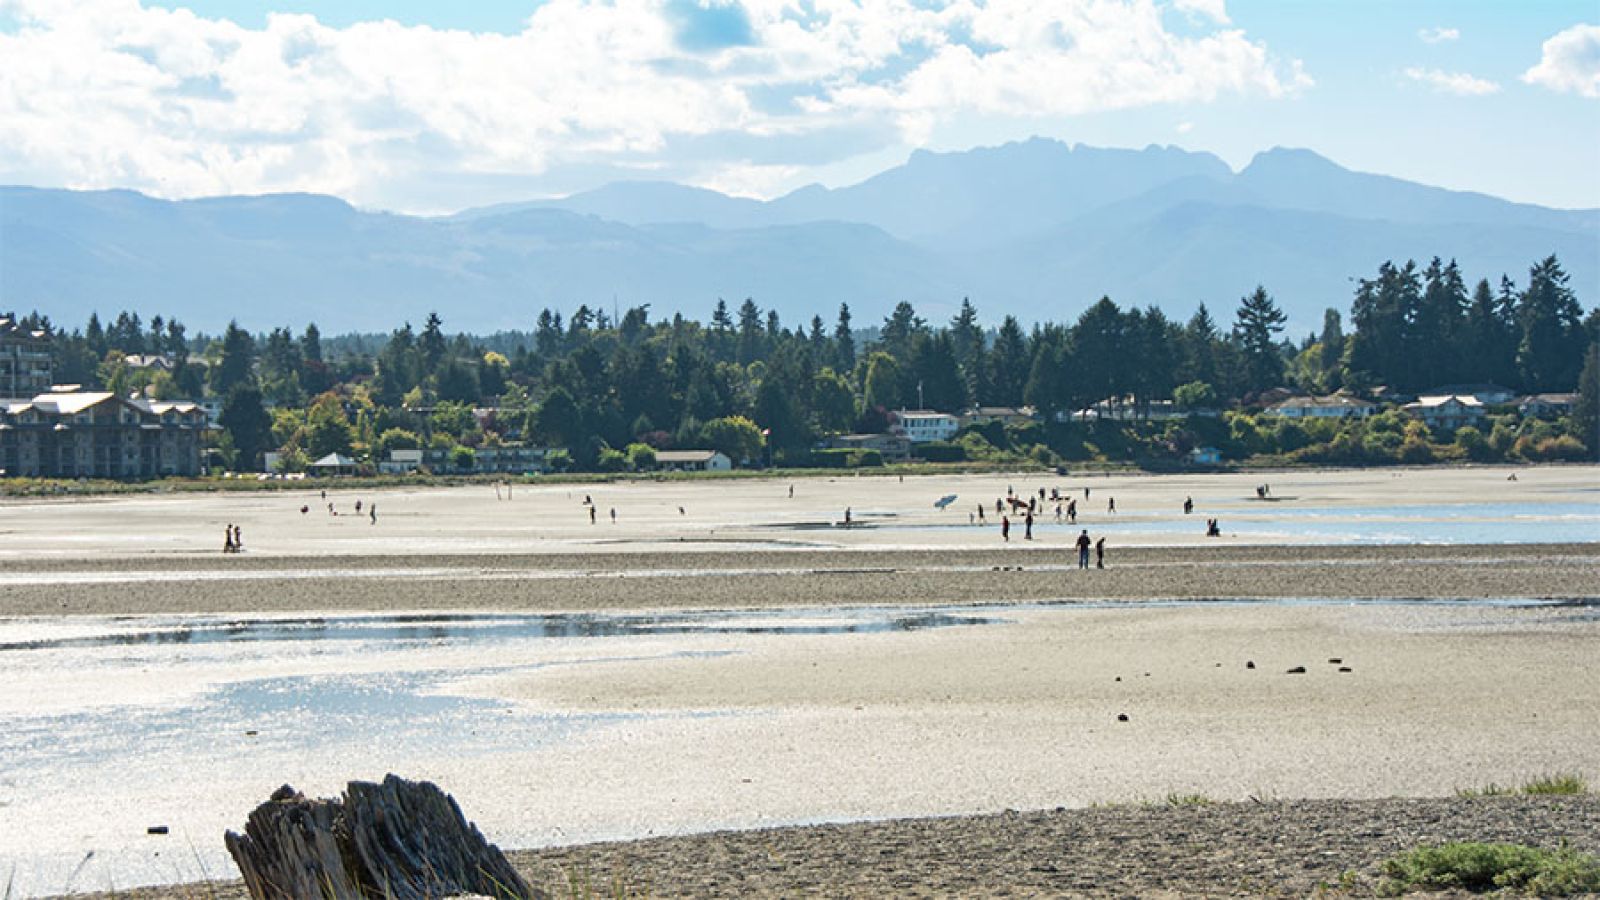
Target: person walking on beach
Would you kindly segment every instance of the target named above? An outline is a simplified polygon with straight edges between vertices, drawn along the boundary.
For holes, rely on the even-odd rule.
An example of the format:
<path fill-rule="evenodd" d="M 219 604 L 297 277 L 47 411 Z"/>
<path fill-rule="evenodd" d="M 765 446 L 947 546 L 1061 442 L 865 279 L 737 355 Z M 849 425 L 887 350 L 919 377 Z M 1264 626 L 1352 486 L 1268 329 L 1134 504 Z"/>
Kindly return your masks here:
<path fill-rule="evenodd" d="M 977 507 L 977 521 L 981 524 L 986 524 L 985 511 L 984 506 L 980 503 Z"/>
<path fill-rule="evenodd" d="M 1088 569 L 1091 540 L 1086 529 L 1080 533 L 1076 541 L 1076 545 L 1079 555 L 1079 569 Z"/>
<path fill-rule="evenodd" d="M 588 508 L 591 524 L 595 524 L 596 520 L 596 507 L 591 504 Z"/>
<path fill-rule="evenodd" d="M 369 511 L 370 524 L 376 525 L 376 504 L 374 503 L 370 504 L 368 509 Z"/>
<path fill-rule="evenodd" d="M 1033 540 L 1032 530 L 1033 532 L 1034 516 L 1031 510 L 1026 514 L 1025 523 L 1025 540 Z"/>
<path fill-rule="evenodd" d="M 852 523 L 852 508 L 847 506 L 844 515 L 844 524 L 849 527 Z"/>
<path fill-rule="evenodd" d="M 1094 543 L 1096 568 L 1099 569 L 1104 569 L 1105 539 L 1104 535 Z"/>
<path fill-rule="evenodd" d="M 1108 514 L 1116 514 L 1116 506 L 1114 497 L 1108 499 Z"/>
<path fill-rule="evenodd" d="M 235 525 L 232 527 L 234 552 L 242 552 L 242 527 Z"/>
<path fill-rule="evenodd" d="M 1067 516 L 1070 524 L 1076 524 L 1076 500 L 1075 499 L 1068 501 L 1067 510 Z"/>
<path fill-rule="evenodd" d="M 1185 515 L 1191 514 L 1193 509 L 1193 505 L 1192 497 L 1186 497 L 1186 498 L 1183 504 L 1183 511 Z"/>
<path fill-rule="evenodd" d="M 1008 516 L 1002 514 L 1001 519 L 1001 532 L 1003 541 L 1009 542 L 1010 521 Z"/>
<path fill-rule="evenodd" d="M 617 513 L 616 508 L 612 507 L 609 512 L 611 521 L 614 526 L 617 521 Z"/>
<path fill-rule="evenodd" d="M 223 549 L 224 554 L 236 552 L 233 540 L 233 526 L 229 522 L 225 527 L 225 539 Z"/>

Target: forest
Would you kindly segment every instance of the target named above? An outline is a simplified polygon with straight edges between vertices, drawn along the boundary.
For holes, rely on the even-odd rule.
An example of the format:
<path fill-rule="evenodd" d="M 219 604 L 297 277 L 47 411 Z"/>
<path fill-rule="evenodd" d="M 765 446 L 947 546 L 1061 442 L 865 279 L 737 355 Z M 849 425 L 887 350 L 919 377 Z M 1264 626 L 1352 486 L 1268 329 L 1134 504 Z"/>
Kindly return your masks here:
<path fill-rule="evenodd" d="M 653 321 L 645 305 L 614 312 L 581 304 L 567 315 L 547 308 L 529 316 L 530 329 L 484 336 L 448 333 L 438 313 L 385 334 L 322 336 L 315 324 L 254 334 L 231 322 L 221 335 L 192 334 L 177 320 L 128 312 L 66 330 L 36 311 L 22 321 L 51 331 L 56 382 L 165 399 L 216 399 L 222 403 L 214 456 L 227 468 L 251 471 L 272 450 L 286 472 L 333 451 L 373 464 L 395 448 L 445 448 L 452 468 L 470 472 L 478 448 L 520 443 L 550 447 L 553 467 L 581 471 L 646 470 L 662 449 L 719 448 L 736 461 L 789 466 L 874 465 L 874 452 L 818 450 L 825 435 L 884 432 L 898 408 L 957 412 L 970 407 L 1034 407 L 1036 420 L 1019 426 L 974 425 L 918 455 L 936 461 L 1175 464 L 1196 446 L 1215 446 L 1230 460 L 1373 464 L 1443 460 L 1584 459 L 1600 451 L 1595 415 L 1600 375 L 1600 310 L 1585 312 L 1553 255 L 1532 265 L 1521 285 L 1506 276 L 1469 282 L 1453 261 L 1386 263 L 1355 283 L 1347 314 L 1328 308 L 1319 331 L 1295 339 L 1269 290 L 1258 286 L 1221 320 L 1202 302 L 1186 320 L 1100 298 L 1071 322 L 984 324 L 970 300 L 947 322 L 927 322 L 905 301 L 880 322 L 859 323 L 844 303 L 831 318 L 788 324 L 750 298 L 732 308 L 719 298 L 705 324 L 679 315 Z M 1262 414 L 1264 405 L 1286 393 L 1404 398 L 1442 384 L 1495 383 L 1522 393 L 1579 392 L 1571 417 L 1525 421 L 1511 409 L 1493 409 L 1484 426 L 1437 434 L 1393 408 L 1362 421 L 1295 421 Z M 1113 421 L 1074 415 L 1097 405 L 1125 412 Z M 1165 401 L 1187 415 L 1145 419 L 1142 413 Z"/>

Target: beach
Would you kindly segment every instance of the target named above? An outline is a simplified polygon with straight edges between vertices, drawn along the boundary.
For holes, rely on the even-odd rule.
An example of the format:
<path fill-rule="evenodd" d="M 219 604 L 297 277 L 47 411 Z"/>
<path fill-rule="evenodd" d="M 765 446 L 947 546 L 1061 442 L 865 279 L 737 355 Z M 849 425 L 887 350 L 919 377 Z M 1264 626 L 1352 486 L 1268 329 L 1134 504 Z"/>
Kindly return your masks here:
<path fill-rule="evenodd" d="M 40 784 L 4 784 L 7 815 L 51 854 L 6 841 L 0 857 L 24 860 L 27 892 L 52 893 L 87 847 L 101 862 L 73 876 L 76 889 L 191 880 L 139 823 L 158 820 L 203 846 L 283 782 L 317 795 L 390 771 L 436 781 L 530 873 L 573 867 L 665 895 L 1230 893 L 1279 886 L 1294 894 L 1352 868 L 1370 881 L 1380 856 L 1431 835 L 1569 837 L 1577 847 L 1600 848 L 1594 800 L 1453 799 L 1456 792 L 1558 772 L 1600 779 L 1599 551 L 1593 466 L 1179 476 L 844 478 L 777 480 L 514 486 L 508 499 L 488 487 L 362 494 L 366 517 L 346 492 L 172 495 L 1 503 L 0 669 L 16 690 L 0 702 L 0 717 L 72 738 L 126 721 L 156 737 L 134 762 L 189 771 L 184 786 L 143 771 L 101 784 L 127 760 L 52 763 L 42 743 L 17 746 L 35 764 Z M 1052 502 L 1030 541 L 967 521 L 1009 487 L 1017 496 L 1055 489 L 1079 500 L 1078 523 L 1055 523 Z M 326 730 L 312 699 L 287 707 L 218 700 L 256 685 L 306 697 L 316 690 L 389 691 L 377 712 L 357 704 L 335 721 L 352 732 L 307 742 L 296 729 Z M 1113 866 L 1112 831 L 1147 850 L 1185 834 L 1188 858 L 1238 857 L 1185 887 L 1164 865 Z M 113 813 L 91 824 L 46 795 L 44 786 L 90 790 Z M 1105 567 L 1079 570 L 1072 542 L 1080 529 L 1109 539 Z M 1454 538 L 1437 543 L 1391 539 L 1433 522 Z M 226 523 L 242 526 L 245 553 L 219 553 Z M 1189 526 L 1221 518 L 1221 539 Z M 1290 865 L 1322 844 L 1317 865 Z M 1102 849 L 1063 855 L 1060 842 Z"/>

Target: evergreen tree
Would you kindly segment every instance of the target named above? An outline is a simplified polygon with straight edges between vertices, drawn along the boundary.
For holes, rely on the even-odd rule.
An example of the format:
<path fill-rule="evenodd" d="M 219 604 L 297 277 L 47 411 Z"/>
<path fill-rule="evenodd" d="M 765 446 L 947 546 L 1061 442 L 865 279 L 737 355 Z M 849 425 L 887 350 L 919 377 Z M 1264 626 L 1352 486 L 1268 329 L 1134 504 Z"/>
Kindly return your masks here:
<path fill-rule="evenodd" d="M 1588 449 L 1591 459 L 1600 459 L 1600 341 L 1591 341 L 1584 356 L 1584 363 L 1578 379 L 1578 397 L 1572 411 L 1572 425 L 1575 433 Z"/>
<path fill-rule="evenodd" d="M 989 373 L 988 382 L 991 393 L 986 401 L 979 400 L 981 405 L 1016 407 L 1022 405 L 1025 384 L 1032 367 L 1032 362 L 1020 324 L 1016 318 L 1008 315 L 1002 322 L 989 355 Z"/>
<path fill-rule="evenodd" d="M 309 362 L 319 363 L 323 362 L 320 331 L 314 322 L 306 326 L 300 342 L 300 352 L 303 359 Z"/>
<path fill-rule="evenodd" d="M 1530 269 L 1528 286 L 1522 295 L 1518 311 L 1518 321 L 1521 331 L 1517 354 L 1517 365 L 1525 389 L 1531 392 L 1570 391 L 1576 384 L 1585 344 L 1582 326 L 1582 309 L 1567 284 L 1568 277 L 1553 254 Z"/>
<path fill-rule="evenodd" d="M 1517 381 L 1515 363 L 1517 341 L 1512 321 L 1508 319 L 1503 311 L 1503 304 L 1494 296 L 1487 279 L 1481 279 L 1475 287 L 1465 315 L 1459 351 L 1463 373 L 1471 373 L 1470 380 L 1506 385 Z"/>
<path fill-rule="evenodd" d="M 920 386 L 918 393 L 919 403 L 923 408 L 953 413 L 958 412 L 967 405 L 969 399 L 966 393 L 966 387 L 961 378 L 952 337 L 948 331 L 918 333 L 913 339 L 910 360 L 910 377 L 915 386 Z"/>
<path fill-rule="evenodd" d="M 856 366 L 855 344 L 851 328 L 851 314 L 847 303 L 841 303 L 834 333 L 834 341 L 836 353 L 835 361 L 840 372 L 851 372 Z"/>
<path fill-rule="evenodd" d="M 1262 390 L 1281 384 L 1283 376 L 1283 359 L 1274 336 L 1283 330 L 1286 317 L 1261 285 L 1254 292 L 1241 300 L 1234 328 L 1234 334 L 1242 350 L 1249 389 Z"/>
<path fill-rule="evenodd" d="M 211 371 L 213 392 L 227 397 L 235 387 L 252 381 L 256 349 L 254 338 L 231 320 L 224 333 L 220 361 Z M 246 447 L 235 440 L 235 446 L 243 451 Z M 259 402 L 259 392 L 255 399 Z"/>
<path fill-rule="evenodd" d="M 760 310 L 750 297 L 741 304 L 738 314 L 738 334 L 736 358 L 741 365 L 747 365 L 764 355 L 766 346 Z"/>
<path fill-rule="evenodd" d="M 447 342 L 442 331 L 442 321 L 436 312 L 430 312 L 418 341 L 418 345 L 425 374 L 431 374 L 437 371 L 444 359 L 447 351 Z"/>
<path fill-rule="evenodd" d="M 1424 274 L 1424 287 L 1413 326 L 1416 375 L 1417 382 L 1426 385 L 1434 385 L 1458 380 L 1463 370 L 1460 362 L 1468 300 L 1464 283 L 1455 260 L 1445 266 L 1436 255 Z"/>
<path fill-rule="evenodd" d="M 247 380 L 242 380 L 230 386 L 225 396 L 223 407 L 217 423 L 226 431 L 238 453 L 238 468 L 254 471 L 259 470 L 263 452 L 271 448 L 273 419 L 265 408 L 260 390 Z"/>

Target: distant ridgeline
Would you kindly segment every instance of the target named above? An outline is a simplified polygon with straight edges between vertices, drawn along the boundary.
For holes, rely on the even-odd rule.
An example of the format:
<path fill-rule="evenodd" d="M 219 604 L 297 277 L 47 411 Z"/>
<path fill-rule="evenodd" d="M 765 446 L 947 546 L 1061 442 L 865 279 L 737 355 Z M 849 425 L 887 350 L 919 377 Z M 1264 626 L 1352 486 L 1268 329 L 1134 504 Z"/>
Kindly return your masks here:
<path fill-rule="evenodd" d="M 332 453 L 372 470 L 404 458 L 403 471 L 647 470 L 664 450 L 716 450 L 739 465 L 872 465 L 904 458 L 1053 464 L 1085 460 L 1174 465 L 1268 455 L 1287 461 L 1363 463 L 1593 458 L 1600 444 L 1595 411 L 1600 392 L 1600 310 L 1585 312 L 1554 255 L 1532 265 L 1525 282 L 1468 280 L 1454 262 L 1385 264 L 1355 285 L 1346 332 L 1340 311 L 1327 309 L 1320 332 L 1286 338 L 1285 316 L 1265 287 L 1244 296 L 1226 323 L 1201 304 L 1186 321 L 1101 299 L 1070 323 L 1041 323 L 1026 331 L 1014 315 L 987 329 L 969 301 L 946 323 L 929 323 L 904 301 L 871 329 L 857 327 L 847 303 L 833 317 L 788 324 L 750 299 L 733 308 L 718 300 L 708 323 L 675 316 L 651 322 L 648 308 L 542 310 L 529 331 L 449 336 L 434 313 L 417 330 L 407 323 L 388 334 L 323 338 L 314 324 L 255 336 L 232 324 L 221 337 L 189 334 L 179 321 L 123 312 L 107 325 L 96 316 L 68 330 L 36 312 L 17 321 L 17 353 L 49 353 L 56 381 L 154 401 L 203 400 L 219 411 L 207 460 L 228 469 L 298 471 Z M 901 420 L 914 410 L 919 429 L 909 434 Z"/>

